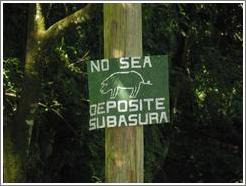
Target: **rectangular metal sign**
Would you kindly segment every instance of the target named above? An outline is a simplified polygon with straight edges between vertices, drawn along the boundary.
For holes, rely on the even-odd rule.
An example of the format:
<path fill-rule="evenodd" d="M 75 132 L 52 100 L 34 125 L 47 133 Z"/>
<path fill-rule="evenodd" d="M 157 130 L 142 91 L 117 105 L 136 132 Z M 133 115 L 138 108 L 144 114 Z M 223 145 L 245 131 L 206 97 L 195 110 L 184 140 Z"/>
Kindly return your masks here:
<path fill-rule="evenodd" d="M 159 55 L 155 56 L 133 57 L 126 57 L 106 59 L 88 61 L 87 67 L 89 84 L 90 115 L 89 126 L 89 130 L 93 130 L 101 128 L 120 127 L 166 123 L 170 121 L 169 101 L 168 58 L 166 55 Z"/>

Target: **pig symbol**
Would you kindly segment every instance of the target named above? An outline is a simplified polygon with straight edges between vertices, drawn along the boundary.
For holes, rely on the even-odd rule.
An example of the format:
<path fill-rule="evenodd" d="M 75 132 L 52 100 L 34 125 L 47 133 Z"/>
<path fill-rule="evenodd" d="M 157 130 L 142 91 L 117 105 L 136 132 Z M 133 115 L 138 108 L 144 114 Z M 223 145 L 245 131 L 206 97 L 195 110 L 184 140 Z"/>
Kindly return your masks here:
<path fill-rule="evenodd" d="M 137 95 L 139 91 L 142 84 L 148 85 L 152 85 L 150 81 L 145 82 L 141 74 L 135 71 L 127 71 L 123 72 L 116 72 L 107 77 L 106 79 L 101 82 L 101 88 L 100 90 L 101 94 L 106 94 L 111 91 L 110 96 L 111 99 L 116 97 L 120 89 L 131 89 L 131 93 L 129 97 L 131 98 L 135 98 Z"/>

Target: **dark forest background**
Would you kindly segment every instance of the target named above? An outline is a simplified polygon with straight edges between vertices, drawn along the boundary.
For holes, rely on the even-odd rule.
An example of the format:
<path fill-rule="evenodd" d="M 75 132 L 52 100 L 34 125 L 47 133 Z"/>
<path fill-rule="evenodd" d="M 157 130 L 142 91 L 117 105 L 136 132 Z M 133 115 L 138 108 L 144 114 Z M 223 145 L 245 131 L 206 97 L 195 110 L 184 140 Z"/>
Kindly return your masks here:
<path fill-rule="evenodd" d="M 143 40 L 143 55 L 150 55 L 168 54 L 170 62 L 170 86 L 171 122 L 165 125 L 149 126 L 144 127 L 144 172 L 145 182 L 242 182 L 243 176 L 243 4 L 142 4 Z M 39 63 L 39 83 L 38 105 L 25 120 L 26 124 L 29 128 L 27 156 L 25 163 L 25 182 L 104 182 L 104 130 L 88 131 L 88 90 L 85 60 L 103 58 L 103 4 L 94 4 L 89 19 L 82 23 L 67 29 L 61 37 L 43 54 L 43 58 Z M 25 63 L 29 4 L 5 4 L 3 6 L 3 90 L 4 106 L 3 110 L 4 118 L 4 133 L 14 120 L 15 114 L 18 109 L 25 75 Z M 42 4 L 42 10 L 47 27 L 85 6 L 85 4 L 64 4 Z M 13 173 L 4 172 L 5 176 Z M 5 153 L 5 157 L 12 158 Z"/>

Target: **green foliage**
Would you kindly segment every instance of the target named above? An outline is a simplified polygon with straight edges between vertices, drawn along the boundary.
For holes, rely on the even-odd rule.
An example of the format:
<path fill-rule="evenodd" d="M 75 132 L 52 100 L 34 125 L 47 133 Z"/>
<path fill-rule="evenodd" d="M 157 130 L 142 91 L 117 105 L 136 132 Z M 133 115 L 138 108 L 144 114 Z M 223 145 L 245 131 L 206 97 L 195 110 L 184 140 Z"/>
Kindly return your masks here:
<path fill-rule="evenodd" d="M 3 74 L 4 85 L 5 91 L 4 89 L 5 94 L 13 94 L 13 96 L 17 94 L 17 92 L 20 92 L 20 88 L 21 88 L 20 84 L 22 80 L 23 76 L 23 69 L 21 69 L 21 67 L 20 62 L 18 58 L 8 58 L 3 60 L 3 67 L 4 65 Z M 15 74 L 14 76 L 12 75 Z"/>
<path fill-rule="evenodd" d="M 9 123 L 7 122 L 13 118 L 13 114 L 16 110 L 17 106 L 17 98 L 19 97 L 21 90 L 21 83 L 23 79 L 23 69 L 20 60 L 17 58 L 12 58 L 10 57 L 3 60 L 3 82 L 4 102 L 4 124 Z"/>
<path fill-rule="evenodd" d="M 145 142 L 145 182 L 242 182 L 243 116 L 243 94 L 242 13 L 242 4 L 143 4 L 143 37 L 144 55 L 168 54 L 170 59 L 171 124 L 150 126 L 144 128 Z M 36 115 L 32 119 L 34 123 L 28 157 L 27 168 L 28 182 L 104 182 L 104 129 L 93 132 L 88 132 L 88 91 L 86 67 L 85 60 L 103 58 L 103 34 L 102 5 L 97 4 L 97 9 L 90 20 L 73 28 L 69 29 L 59 41 L 44 52 L 40 75 L 41 81 L 39 104 Z M 4 127 L 12 121 L 22 88 L 23 73 L 23 60 L 25 56 L 25 47 L 27 16 L 27 6 L 22 4 L 4 5 L 4 38 L 9 38 L 4 41 L 4 69 L 3 73 L 4 85 Z M 47 27 L 60 19 L 85 6 L 84 4 L 43 4 L 43 10 Z"/>
<path fill-rule="evenodd" d="M 242 182 L 242 127 L 243 123 L 242 118 L 243 89 L 242 74 L 243 65 L 242 52 L 242 4 L 180 4 L 157 4 L 153 5 L 145 5 L 143 9 L 144 20 L 144 54 L 166 53 L 170 55 L 171 70 L 170 77 L 170 89 L 172 114 L 171 130 L 167 133 L 164 133 L 165 138 L 158 133 L 159 138 L 169 143 L 155 143 L 157 152 L 161 152 L 168 148 L 168 155 L 163 153 L 161 167 L 158 163 L 161 161 L 156 161 L 155 168 L 162 167 L 157 174 L 153 173 L 155 169 L 151 169 L 153 174 L 149 173 L 146 181 L 169 182 Z M 157 156 L 152 150 L 146 150 L 145 155 L 152 158 L 146 160 L 146 165 L 153 165 L 153 161 Z M 166 126 L 160 131 L 165 131 Z"/>

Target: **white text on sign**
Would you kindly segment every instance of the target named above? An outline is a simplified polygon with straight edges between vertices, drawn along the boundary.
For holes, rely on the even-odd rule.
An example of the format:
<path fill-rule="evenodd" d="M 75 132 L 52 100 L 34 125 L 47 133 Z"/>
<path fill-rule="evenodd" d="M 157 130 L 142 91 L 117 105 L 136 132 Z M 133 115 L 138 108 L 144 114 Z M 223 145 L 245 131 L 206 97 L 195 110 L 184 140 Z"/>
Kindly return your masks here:
<path fill-rule="evenodd" d="M 91 118 L 89 124 L 90 127 L 89 130 L 92 130 L 100 128 L 110 127 L 133 126 L 138 124 L 143 125 L 157 123 L 167 123 L 167 115 L 165 111 L 165 107 L 164 104 L 165 98 L 146 98 L 144 99 L 134 99 L 128 100 L 108 101 L 90 105 L 90 114 Z M 116 116 L 110 114 L 115 112 L 122 113 L 122 115 Z M 149 112 L 145 114 L 140 114 L 144 110 Z M 129 115 L 125 117 L 124 113 L 132 113 Z M 151 112 L 151 110 L 161 111 L 163 112 Z"/>
<path fill-rule="evenodd" d="M 119 68 L 123 70 L 124 69 L 132 69 L 147 68 L 145 67 L 151 68 L 152 66 L 150 58 L 150 56 L 145 56 L 144 59 L 143 64 L 140 63 L 141 57 L 123 57 L 119 58 L 120 67 Z M 91 69 L 90 67 L 91 72 L 109 71 L 109 59 L 101 59 L 103 60 L 99 60 L 91 61 Z"/>

